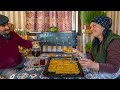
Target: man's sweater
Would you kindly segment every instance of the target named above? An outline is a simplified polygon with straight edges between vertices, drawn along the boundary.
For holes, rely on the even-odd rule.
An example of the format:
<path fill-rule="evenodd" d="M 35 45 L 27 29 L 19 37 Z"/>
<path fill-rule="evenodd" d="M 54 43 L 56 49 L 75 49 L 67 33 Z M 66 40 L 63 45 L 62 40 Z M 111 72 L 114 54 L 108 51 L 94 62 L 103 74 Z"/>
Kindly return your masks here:
<path fill-rule="evenodd" d="M 16 66 L 21 63 L 22 59 L 21 54 L 19 52 L 18 45 L 28 48 L 32 48 L 32 44 L 31 41 L 25 40 L 20 37 L 20 36 L 15 33 L 16 32 L 11 31 L 10 34 L 12 35 L 12 39 L 8 40 L 7 40 L 1 36 L 0 37 L 0 69 L 12 68 L 12 67 Z"/>

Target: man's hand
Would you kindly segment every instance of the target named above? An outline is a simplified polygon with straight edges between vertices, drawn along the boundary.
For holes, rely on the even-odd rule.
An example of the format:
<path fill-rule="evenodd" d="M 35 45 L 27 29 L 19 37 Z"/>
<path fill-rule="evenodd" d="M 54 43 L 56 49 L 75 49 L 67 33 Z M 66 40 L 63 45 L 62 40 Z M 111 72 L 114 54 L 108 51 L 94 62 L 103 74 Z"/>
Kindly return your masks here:
<path fill-rule="evenodd" d="M 34 40 L 32 37 L 28 36 L 27 35 L 27 39 L 31 41 L 35 41 Z"/>
<path fill-rule="evenodd" d="M 38 41 L 34 41 L 33 40 L 32 45 L 39 44 L 39 42 Z"/>

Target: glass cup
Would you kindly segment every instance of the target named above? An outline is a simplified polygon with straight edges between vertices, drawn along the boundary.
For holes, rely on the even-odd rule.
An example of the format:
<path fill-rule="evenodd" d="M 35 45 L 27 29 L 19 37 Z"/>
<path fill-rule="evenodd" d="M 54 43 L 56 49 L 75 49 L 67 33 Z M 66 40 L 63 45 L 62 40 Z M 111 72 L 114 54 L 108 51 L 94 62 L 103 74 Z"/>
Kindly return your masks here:
<path fill-rule="evenodd" d="M 40 64 L 41 66 L 45 66 L 47 62 L 48 58 L 47 56 L 43 57 L 40 57 Z"/>
<path fill-rule="evenodd" d="M 40 58 L 35 57 L 32 62 L 32 66 L 35 67 L 36 67 L 40 66 L 39 59 Z"/>
<path fill-rule="evenodd" d="M 40 60 L 40 65 L 44 66 L 45 64 L 45 59 L 43 58 L 41 59 Z"/>

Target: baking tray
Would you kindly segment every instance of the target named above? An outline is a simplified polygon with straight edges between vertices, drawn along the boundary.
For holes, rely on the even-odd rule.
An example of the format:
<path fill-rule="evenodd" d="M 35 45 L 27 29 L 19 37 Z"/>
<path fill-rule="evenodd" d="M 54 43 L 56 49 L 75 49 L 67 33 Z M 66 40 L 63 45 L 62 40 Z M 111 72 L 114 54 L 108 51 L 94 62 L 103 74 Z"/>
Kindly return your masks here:
<path fill-rule="evenodd" d="M 56 74 L 53 72 L 48 72 L 48 70 L 49 64 L 51 59 L 53 59 L 53 58 L 49 58 L 48 62 L 47 63 L 43 72 L 43 75 L 47 77 L 53 78 L 57 77 L 56 78 L 69 77 L 84 77 L 84 73 L 83 72 L 80 64 L 79 63 L 78 61 L 77 63 L 78 67 L 80 71 L 80 73 L 78 74 L 70 74 L 72 75 L 68 74 Z M 71 58 L 56 58 L 57 59 L 73 59 Z M 55 58 L 54 58 L 54 59 L 55 59 Z"/>

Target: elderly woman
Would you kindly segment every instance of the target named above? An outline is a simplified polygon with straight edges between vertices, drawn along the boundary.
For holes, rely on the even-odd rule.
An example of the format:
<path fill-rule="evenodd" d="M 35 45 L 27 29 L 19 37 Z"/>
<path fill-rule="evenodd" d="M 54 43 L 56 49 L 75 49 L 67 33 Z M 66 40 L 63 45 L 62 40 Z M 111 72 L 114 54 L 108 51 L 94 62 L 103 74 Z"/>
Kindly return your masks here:
<path fill-rule="evenodd" d="M 76 54 L 77 54 L 81 57 L 82 57 L 80 61 L 81 66 L 84 68 L 85 72 L 85 76 L 86 78 L 97 79 L 114 79 L 120 76 L 120 68 L 119 70 L 120 66 L 120 36 L 113 33 L 112 32 L 110 29 L 112 24 L 112 22 L 111 18 L 103 16 L 98 16 L 94 18 L 91 23 L 90 26 L 91 33 L 94 38 L 92 42 L 91 58 L 87 59 L 89 58 L 84 58 L 84 54 L 83 53 L 78 51 L 79 50 L 74 49 Z"/>

